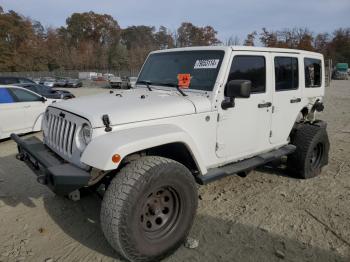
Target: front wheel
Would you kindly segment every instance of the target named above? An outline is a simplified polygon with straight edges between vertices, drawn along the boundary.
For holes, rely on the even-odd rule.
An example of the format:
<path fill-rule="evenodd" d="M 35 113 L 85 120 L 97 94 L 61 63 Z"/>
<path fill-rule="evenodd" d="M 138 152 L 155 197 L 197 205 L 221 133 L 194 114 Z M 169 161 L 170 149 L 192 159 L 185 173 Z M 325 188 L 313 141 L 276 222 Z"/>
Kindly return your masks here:
<path fill-rule="evenodd" d="M 292 174 L 305 179 L 314 177 L 320 174 L 322 167 L 328 164 L 329 142 L 327 132 L 325 127 L 321 127 L 314 125 L 308 124 L 304 124 L 297 129 L 294 135 L 291 140 L 292 144 L 296 146 L 296 151 L 288 157 L 287 165 Z"/>
<path fill-rule="evenodd" d="M 148 156 L 132 162 L 122 169 L 112 181 L 105 194 L 101 209 L 101 224 L 105 237 L 114 249 L 130 261 L 153 261 L 163 258 L 178 248 L 187 236 L 192 225 L 197 206 L 197 190 L 193 176 L 187 168 L 181 164 L 172 160 L 160 157 Z"/>

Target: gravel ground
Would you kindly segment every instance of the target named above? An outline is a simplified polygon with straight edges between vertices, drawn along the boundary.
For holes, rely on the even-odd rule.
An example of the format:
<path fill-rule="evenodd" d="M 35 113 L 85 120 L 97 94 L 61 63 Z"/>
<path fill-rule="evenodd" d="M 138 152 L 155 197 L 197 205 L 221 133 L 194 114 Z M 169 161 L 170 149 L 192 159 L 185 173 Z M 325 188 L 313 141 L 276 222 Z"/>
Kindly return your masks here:
<path fill-rule="evenodd" d="M 197 218 L 190 236 L 199 242 L 199 246 L 193 250 L 183 247 L 165 261 L 172 262 L 191 261 L 350 261 L 350 115 L 350 81 L 333 81 L 332 87 L 328 88 L 325 103 L 326 108 L 321 118 L 327 121 L 331 144 L 330 161 L 319 177 L 309 180 L 300 180 L 286 176 L 284 171 L 277 168 L 265 167 L 253 172 L 246 179 L 236 176 L 230 177 L 200 188 L 200 198 Z M 24 164 L 15 159 L 16 146 L 11 140 L 0 141 L 0 261 L 120 261 L 118 256 L 108 244 L 104 238 L 99 225 L 100 200 L 95 196 L 89 196 L 78 202 L 73 202 L 57 196 L 36 182 L 31 170 Z M 78 96 L 99 93 L 102 89 L 92 88 L 69 89 Z M 35 136 L 42 137 L 39 132 Z"/>

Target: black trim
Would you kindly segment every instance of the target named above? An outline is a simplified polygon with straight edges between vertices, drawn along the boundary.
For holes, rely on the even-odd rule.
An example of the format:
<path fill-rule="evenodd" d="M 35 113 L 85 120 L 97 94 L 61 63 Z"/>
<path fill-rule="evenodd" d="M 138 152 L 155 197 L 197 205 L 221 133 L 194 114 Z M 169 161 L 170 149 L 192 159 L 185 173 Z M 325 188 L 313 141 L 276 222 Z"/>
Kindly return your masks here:
<path fill-rule="evenodd" d="M 291 98 L 290 103 L 297 103 L 301 102 L 301 98 L 294 98 L 296 99 L 292 99 Z"/>
<path fill-rule="evenodd" d="M 276 150 L 266 153 L 261 154 L 251 158 L 232 163 L 222 167 L 209 169 L 207 174 L 196 177 L 197 182 L 202 185 L 209 184 L 207 183 L 213 182 L 224 177 L 237 174 L 239 175 L 243 173 L 265 164 L 286 155 L 293 153 L 297 148 L 293 145 L 289 144 L 282 147 Z"/>
<path fill-rule="evenodd" d="M 54 192 L 59 195 L 66 195 L 73 191 L 88 185 L 88 182 L 90 178 L 90 173 L 84 170 L 66 162 L 42 143 L 38 138 L 34 137 L 26 139 L 22 139 L 15 134 L 11 134 L 11 138 L 18 144 L 18 150 L 17 159 L 25 162 L 33 171 L 37 175 L 37 179 L 39 183 L 46 185 Z"/>
<path fill-rule="evenodd" d="M 267 108 L 272 106 L 272 103 L 271 102 L 268 102 L 264 103 L 258 104 L 258 108 Z"/>
<path fill-rule="evenodd" d="M 47 107 L 50 108 L 54 108 L 58 110 L 64 111 L 68 113 L 79 117 L 84 119 L 89 122 L 90 126 L 91 125 L 90 121 L 86 118 L 82 116 L 67 110 L 57 107 L 51 105 Z"/>
<path fill-rule="evenodd" d="M 270 51 L 254 50 L 249 50 L 235 49 L 231 47 L 234 52 L 238 51 L 241 52 L 254 52 L 261 53 L 259 52 L 266 53 L 270 53 L 274 54 L 278 53 L 283 54 L 295 54 L 299 55 L 303 53 L 299 52 L 295 52 L 291 51 L 290 52 L 284 51 Z"/>

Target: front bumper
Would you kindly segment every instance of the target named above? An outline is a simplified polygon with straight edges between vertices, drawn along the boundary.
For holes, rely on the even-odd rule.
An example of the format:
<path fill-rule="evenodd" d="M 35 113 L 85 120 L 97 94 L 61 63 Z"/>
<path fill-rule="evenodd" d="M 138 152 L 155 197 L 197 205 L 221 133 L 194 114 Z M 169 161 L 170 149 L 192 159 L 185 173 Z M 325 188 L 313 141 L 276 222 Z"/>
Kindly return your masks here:
<path fill-rule="evenodd" d="M 61 158 L 46 146 L 38 138 L 34 137 L 26 139 L 22 139 L 15 134 L 11 134 L 11 138 L 18 144 L 18 150 L 17 159 L 25 162 L 33 171 L 37 176 L 37 181 L 42 184 L 46 185 L 54 192 L 59 195 L 66 195 L 80 188 L 87 186 L 90 179 L 90 173 L 67 162 Z"/>

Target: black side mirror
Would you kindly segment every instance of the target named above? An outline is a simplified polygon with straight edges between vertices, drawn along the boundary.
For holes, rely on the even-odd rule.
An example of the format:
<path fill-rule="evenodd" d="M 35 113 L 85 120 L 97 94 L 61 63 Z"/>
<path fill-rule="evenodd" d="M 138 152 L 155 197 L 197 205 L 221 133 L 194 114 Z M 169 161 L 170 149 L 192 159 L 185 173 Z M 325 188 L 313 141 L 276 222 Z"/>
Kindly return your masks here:
<path fill-rule="evenodd" d="M 44 104 L 47 100 L 46 98 L 42 96 L 40 99 Z"/>
<path fill-rule="evenodd" d="M 225 96 L 229 99 L 225 99 L 222 103 L 222 107 L 225 111 L 227 109 L 235 106 L 234 102 L 235 98 L 249 98 L 251 93 L 251 81 L 249 80 L 232 80 L 227 83 L 225 90 Z"/>
<path fill-rule="evenodd" d="M 251 81 L 247 80 L 232 80 L 227 83 L 227 84 L 225 92 L 225 96 L 229 97 L 240 98 L 249 98 L 251 93 Z"/>

